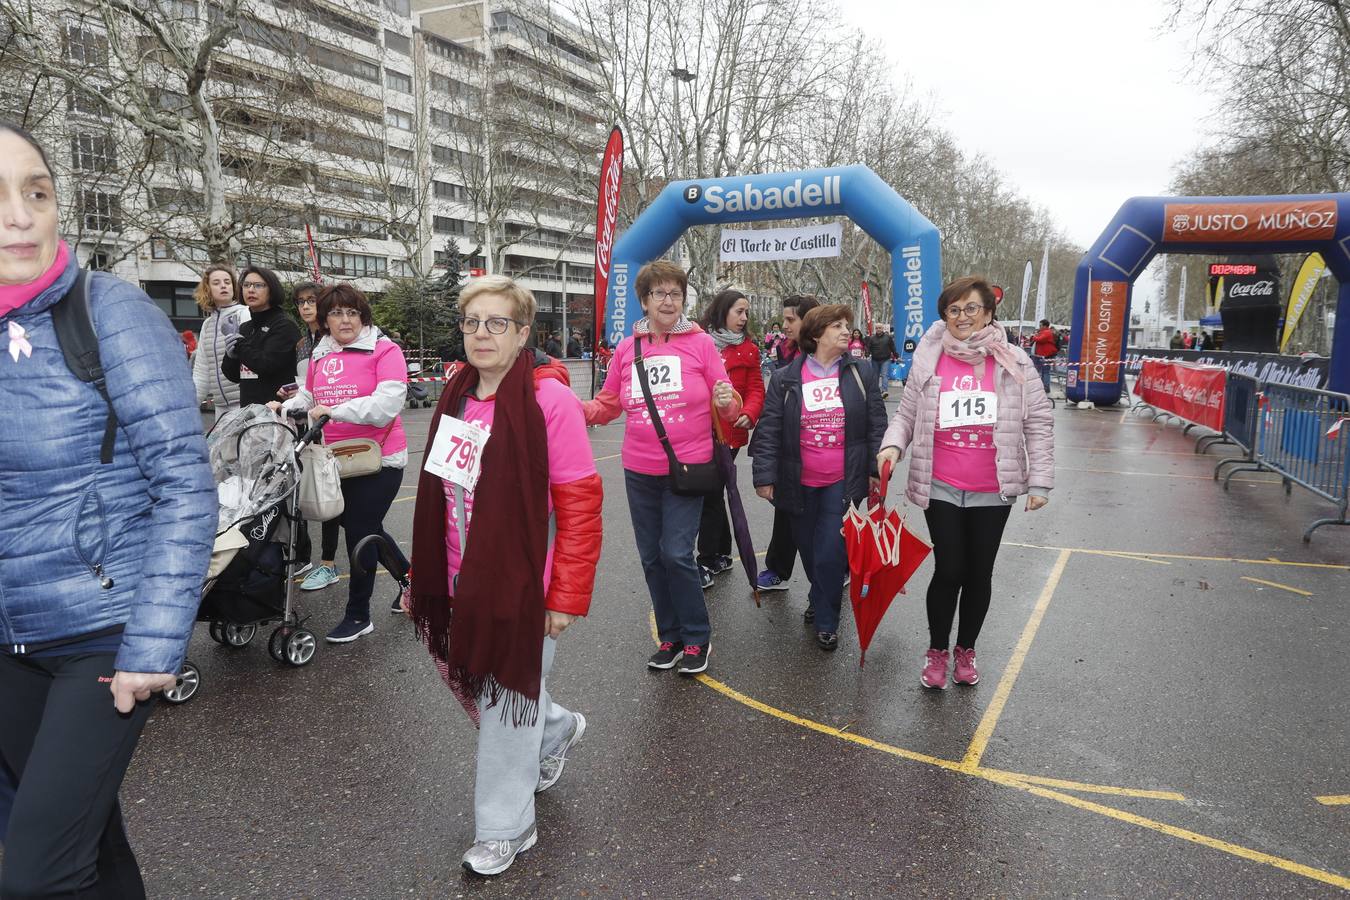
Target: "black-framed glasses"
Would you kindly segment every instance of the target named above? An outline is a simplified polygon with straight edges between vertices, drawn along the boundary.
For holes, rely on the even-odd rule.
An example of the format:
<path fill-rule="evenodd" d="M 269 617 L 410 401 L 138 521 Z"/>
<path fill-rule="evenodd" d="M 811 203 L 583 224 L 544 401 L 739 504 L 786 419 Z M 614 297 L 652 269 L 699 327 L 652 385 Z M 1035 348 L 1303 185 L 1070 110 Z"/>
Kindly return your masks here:
<path fill-rule="evenodd" d="M 985 309 L 983 305 L 976 303 L 970 303 L 963 306 L 958 306 L 954 305 L 947 308 L 945 312 L 948 318 L 953 319 L 958 318 L 963 312 L 966 317 L 973 318 Z"/>
<path fill-rule="evenodd" d="M 317 305 L 317 299 L 310 297 L 304 297 L 296 300 L 296 306 Z"/>
<path fill-rule="evenodd" d="M 266 282 L 250 282 L 246 281 L 241 284 L 241 288 L 245 290 L 259 290 L 268 288 Z"/>
<path fill-rule="evenodd" d="M 484 319 L 473 317 L 461 318 L 458 323 L 460 332 L 467 335 L 475 334 L 479 329 L 480 325 L 485 325 L 488 333 L 494 335 L 500 335 L 507 332 L 509 325 L 513 323 L 523 328 L 527 324 L 507 317 L 494 316 Z"/>

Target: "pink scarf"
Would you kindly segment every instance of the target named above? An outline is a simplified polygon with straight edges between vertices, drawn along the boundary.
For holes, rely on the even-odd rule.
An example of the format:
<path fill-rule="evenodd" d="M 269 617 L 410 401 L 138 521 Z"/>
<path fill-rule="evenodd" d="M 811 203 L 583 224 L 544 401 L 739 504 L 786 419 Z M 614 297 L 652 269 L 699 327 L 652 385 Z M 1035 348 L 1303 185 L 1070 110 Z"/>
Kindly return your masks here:
<path fill-rule="evenodd" d="M 947 355 L 972 366 L 983 361 L 987 357 L 992 356 L 997 363 L 1010 373 L 1019 384 L 1026 382 L 1022 372 L 1016 349 L 1008 343 L 1005 331 L 994 321 L 964 341 L 957 338 L 943 325 L 942 349 Z"/>
<path fill-rule="evenodd" d="M 36 280 L 18 285 L 0 285 L 0 316 L 8 315 L 34 299 L 54 284 L 65 270 L 69 259 L 69 252 L 65 241 L 60 241 L 54 262 L 51 267 Z"/>

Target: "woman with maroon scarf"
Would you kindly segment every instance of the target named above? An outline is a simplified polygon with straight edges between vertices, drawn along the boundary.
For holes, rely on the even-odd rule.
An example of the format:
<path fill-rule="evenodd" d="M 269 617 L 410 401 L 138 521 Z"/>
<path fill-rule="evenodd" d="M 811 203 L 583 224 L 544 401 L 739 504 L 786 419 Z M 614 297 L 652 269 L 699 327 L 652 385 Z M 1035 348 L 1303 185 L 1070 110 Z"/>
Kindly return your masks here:
<path fill-rule="evenodd" d="M 486 276 L 466 288 L 460 296 L 461 324 L 469 364 L 454 374 L 439 403 L 427 441 L 427 462 L 418 484 L 409 611 L 443 678 L 479 728 L 475 799 L 475 842 L 463 856 L 463 868 L 480 875 L 498 875 L 536 842 L 534 797 L 559 779 L 569 750 L 583 735 L 587 720 L 552 701 L 546 685 L 559 634 L 588 611 L 601 544 L 602 483 L 596 472 L 580 402 L 570 389 L 563 364 L 526 348 L 537 306 L 532 294 L 504 276 Z"/>

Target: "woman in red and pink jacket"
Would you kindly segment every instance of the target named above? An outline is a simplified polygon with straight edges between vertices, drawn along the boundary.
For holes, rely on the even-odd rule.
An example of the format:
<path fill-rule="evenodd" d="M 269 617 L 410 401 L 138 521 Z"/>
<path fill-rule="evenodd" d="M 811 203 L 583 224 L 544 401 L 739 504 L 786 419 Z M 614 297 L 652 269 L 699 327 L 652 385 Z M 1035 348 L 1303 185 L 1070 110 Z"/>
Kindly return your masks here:
<path fill-rule="evenodd" d="M 307 410 L 311 421 L 327 416 L 331 417 L 323 432 L 326 444 L 357 438 L 374 439 L 381 447 L 381 469 L 375 473 L 341 480 L 345 509 L 340 519 L 350 560 L 359 541 L 371 535 L 383 535 L 387 550 L 402 557 L 397 544 L 384 530 L 383 521 L 400 487 L 408 459 L 407 440 L 400 416 L 406 398 L 407 366 L 401 349 L 373 325 L 371 307 L 362 292 L 347 283 L 327 286 L 318 294 L 318 321 L 321 336 L 311 355 L 304 388 L 281 406 L 288 410 Z M 345 616 L 325 637 L 331 643 L 347 643 L 374 631 L 369 608 L 376 576 L 376 547 L 365 548 L 364 575 L 352 573 Z"/>
<path fill-rule="evenodd" d="M 930 641 L 920 681 L 927 688 L 946 689 L 950 632 L 959 605 L 960 613 L 953 678 L 958 684 L 973 685 L 979 681 L 974 648 L 991 600 L 993 566 L 1014 498 L 1027 494 L 1026 510 L 1044 508 L 1054 485 L 1053 408 L 1026 352 L 1008 343 L 1004 330 L 994 321 L 995 299 L 991 284 L 981 278 L 965 277 L 951 282 L 939 296 L 938 309 L 944 320 L 931 326 L 916 349 L 900 406 L 884 436 L 877 464 L 897 463 L 906 450 L 912 450 L 906 496 L 924 511 L 934 549 L 935 571 L 926 596 Z"/>
<path fill-rule="evenodd" d="M 586 731 L 586 719 L 554 702 L 546 685 L 560 634 L 588 611 L 601 547 L 603 486 L 597 475 L 580 402 L 570 389 L 563 364 L 527 347 L 537 306 L 532 294 L 504 275 L 476 278 L 459 298 L 467 364 L 452 375 L 433 418 L 414 516 L 413 570 L 408 609 L 444 680 L 479 727 L 474 807 L 475 842 L 463 856 L 463 868 L 480 875 L 497 875 L 537 841 L 534 796 L 558 782 L 569 750 Z"/>

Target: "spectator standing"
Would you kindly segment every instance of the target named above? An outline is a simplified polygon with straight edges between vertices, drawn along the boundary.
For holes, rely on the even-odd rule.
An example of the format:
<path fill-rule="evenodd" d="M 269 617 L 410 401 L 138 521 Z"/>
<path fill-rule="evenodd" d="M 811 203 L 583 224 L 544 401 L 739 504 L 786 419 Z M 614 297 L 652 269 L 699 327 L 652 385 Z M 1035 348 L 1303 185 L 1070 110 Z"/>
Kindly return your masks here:
<path fill-rule="evenodd" d="M 301 337 L 299 328 L 282 307 L 284 295 L 279 279 L 272 270 L 251 266 L 244 269 L 240 276 L 240 290 L 251 315 L 249 321 L 242 324 L 237 334 L 224 336 L 225 355 L 222 364 L 222 371 L 226 379 L 239 385 L 240 405 L 266 404 L 275 400 L 280 389 L 295 380 L 296 370 L 295 351 Z"/>
<path fill-rule="evenodd" d="M 876 331 L 868 341 L 868 348 L 875 372 L 879 392 L 883 400 L 888 397 L 889 380 L 887 375 L 888 365 L 896 356 L 896 350 L 893 334 L 884 327 L 878 327 Z"/>
<path fill-rule="evenodd" d="M 1039 328 L 1032 340 L 1032 360 L 1040 377 L 1044 390 L 1048 396 L 1050 389 L 1050 361 L 1059 353 L 1059 340 L 1055 331 L 1051 328 L 1050 323 L 1047 319 L 1042 319 L 1039 324 Z"/>
<path fill-rule="evenodd" d="M 194 294 L 195 300 L 205 316 L 197 343 L 197 352 L 193 360 L 192 372 L 198 403 L 212 402 L 217 417 L 239 406 L 239 385 L 223 377 L 222 366 L 225 358 L 226 338 L 238 334 L 240 326 L 249 319 L 249 309 L 240 302 L 233 268 L 218 264 L 207 267 Z"/>

